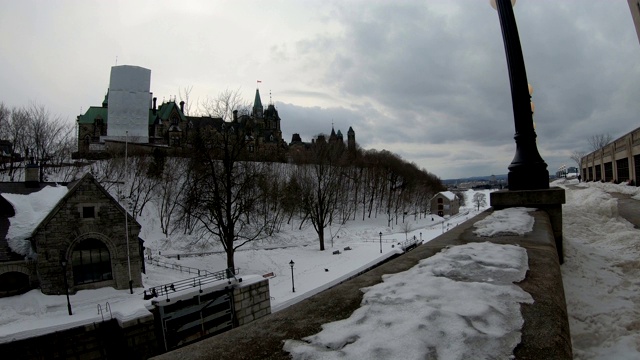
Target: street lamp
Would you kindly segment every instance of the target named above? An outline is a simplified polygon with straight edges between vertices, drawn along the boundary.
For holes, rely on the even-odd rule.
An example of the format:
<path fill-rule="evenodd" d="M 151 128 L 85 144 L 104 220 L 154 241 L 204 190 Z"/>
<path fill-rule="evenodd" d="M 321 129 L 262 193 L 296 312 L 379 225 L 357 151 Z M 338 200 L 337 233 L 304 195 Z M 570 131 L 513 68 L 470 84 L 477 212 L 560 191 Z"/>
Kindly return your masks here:
<path fill-rule="evenodd" d="M 64 257 L 60 260 L 60 264 L 62 268 L 62 272 L 64 281 L 65 290 L 67 302 L 68 313 L 71 317 L 72 311 L 70 303 L 68 287 L 68 284 L 66 270 L 67 261 Z"/>
<path fill-rule="evenodd" d="M 379 233 L 380 243 L 380 253 L 382 253 L 382 241 L 381 243 L 382 232 Z"/>
<path fill-rule="evenodd" d="M 292 280 L 292 292 L 296 293 L 295 292 L 294 277 L 294 273 L 293 271 L 295 263 L 292 259 L 289 264 L 291 268 Z"/>
<path fill-rule="evenodd" d="M 510 81 L 514 116 L 515 130 L 516 153 L 511 163 L 508 167 L 509 171 L 508 176 L 509 190 L 528 190 L 549 189 L 549 176 L 547 165 L 539 154 L 536 143 L 536 135 L 533 123 L 532 108 L 524 61 L 513 9 L 514 0 L 491 0 L 491 4 L 498 12 L 506 55 Z"/>

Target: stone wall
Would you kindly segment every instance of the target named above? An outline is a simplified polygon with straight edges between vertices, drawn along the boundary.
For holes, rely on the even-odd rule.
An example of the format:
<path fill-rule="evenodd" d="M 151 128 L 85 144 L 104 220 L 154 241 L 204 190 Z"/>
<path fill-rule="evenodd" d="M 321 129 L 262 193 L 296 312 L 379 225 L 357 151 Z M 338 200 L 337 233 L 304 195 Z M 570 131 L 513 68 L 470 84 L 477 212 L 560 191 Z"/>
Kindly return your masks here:
<path fill-rule="evenodd" d="M 263 317 L 271 313 L 270 295 L 269 288 L 269 283 L 267 279 L 246 286 L 239 286 L 234 288 L 233 295 L 235 314 L 236 325 L 241 326 Z"/>
<path fill-rule="evenodd" d="M 164 353 L 162 342 L 162 332 L 158 330 L 157 322 L 152 313 L 142 317 L 125 321 L 121 321 L 117 319 L 108 319 L 104 321 L 55 332 L 31 338 L 11 341 L 0 345 L 1 358 L 30 360 L 41 359 L 81 359 L 85 360 L 102 359 L 123 359 L 131 360 L 144 359 Z M 271 313 L 269 287 L 268 278 L 256 282 L 238 283 L 233 290 L 233 299 L 235 310 L 235 327 L 247 324 Z"/>
<path fill-rule="evenodd" d="M 129 288 L 129 267 L 128 254 L 130 259 L 131 273 L 134 287 L 141 287 L 141 262 L 138 239 L 141 226 L 130 217 L 128 223 L 129 230 L 128 249 L 125 230 L 125 213 L 117 204 L 95 181 L 92 176 L 86 176 L 77 185 L 72 188 L 70 196 L 64 200 L 60 207 L 54 210 L 35 232 L 33 238 L 38 256 L 37 268 L 42 292 L 46 294 L 61 294 L 65 292 L 64 279 L 62 275 L 61 259 L 67 259 L 65 271 L 69 288 L 72 293 L 80 289 L 110 286 L 120 289 Z M 75 287 L 71 261 L 74 247 L 82 241 L 90 238 L 97 239 L 106 245 L 110 254 L 113 280 Z M 83 218 L 82 210 L 87 205 L 95 208 L 95 216 L 91 218 Z"/>
<path fill-rule="evenodd" d="M 106 321 L 55 332 L 36 337 L 13 341 L 8 343 L 0 344 L 0 353 L 3 359 L 21 360 L 50 359 L 81 359 L 85 360 L 114 359 L 143 360 L 160 353 L 154 330 L 153 316 L 150 315 L 123 323 L 119 323 L 115 318 Z"/>

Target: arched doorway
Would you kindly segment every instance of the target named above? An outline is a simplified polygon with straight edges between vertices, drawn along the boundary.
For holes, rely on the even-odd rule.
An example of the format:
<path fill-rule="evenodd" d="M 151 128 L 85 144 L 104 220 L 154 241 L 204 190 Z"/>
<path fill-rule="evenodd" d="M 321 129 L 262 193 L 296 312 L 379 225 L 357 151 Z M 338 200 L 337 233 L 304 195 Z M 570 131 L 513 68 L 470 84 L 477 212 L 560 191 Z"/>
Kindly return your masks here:
<path fill-rule="evenodd" d="M 111 263 L 110 253 L 106 245 L 100 240 L 90 238 L 82 241 L 76 245 L 72 253 L 72 260 L 74 284 L 78 285 L 103 281 L 112 280 L 113 278 Z"/>

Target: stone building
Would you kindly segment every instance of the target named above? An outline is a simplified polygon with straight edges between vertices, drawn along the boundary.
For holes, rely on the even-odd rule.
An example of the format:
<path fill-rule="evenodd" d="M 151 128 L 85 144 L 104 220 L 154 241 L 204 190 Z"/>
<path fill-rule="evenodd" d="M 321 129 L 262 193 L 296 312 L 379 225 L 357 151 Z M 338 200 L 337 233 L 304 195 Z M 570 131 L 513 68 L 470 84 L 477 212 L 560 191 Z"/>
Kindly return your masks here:
<path fill-rule="evenodd" d="M 139 133 L 143 122 L 148 128 L 148 133 L 138 137 L 132 136 L 130 131 L 127 139 L 112 134 L 122 134 L 126 124 L 116 124 L 119 128 L 117 132 L 111 131 L 109 114 L 132 114 L 125 109 L 111 109 L 115 106 L 124 106 L 127 102 L 121 101 L 111 105 L 109 100 L 113 84 L 111 84 L 100 106 L 91 106 L 82 114 L 77 117 L 77 152 L 73 154 L 74 158 L 96 159 L 109 157 L 110 152 L 123 152 L 127 140 L 129 152 L 150 153 L 159 147 L 171 155 L 187 154 L 191 146 L 191 134 L 197 130 L 207 129 L 212 132 L 233 131 L 246 139 L 246 158 L 262 159 L 283 161 L 287 159 L 291 147 L 300 151 L 312 145 L 301 141 L 299 134 L 294 134 L 292 141 L 289 145 L 282 139 L 281 119 L 275 106 L 271 101 L 265 108 L 262 102 L 259 89 L 256 89 L 253 106 L 244 113 L 233 112 L 233 119 L 205 116 L 189 116 L 184 113 L 185 102 L 176 103 L 175 99 L 157 105 L 157 99 L 149 92 L 148 110 L 140 111 L 140 105 L 136 106 L 137 117 L 131 121 Z M 112 68 L 112 75 L 115 70 L 127 72 L 131 71 L 144 73 L 145 83 L 147 69 L 124 65 Z M 355 154 L 356 146 L 355 133 L 351 127 L 347 133 L 347 149 Z M 325 141 L 332 143 L 343 143 L 344 139 L 339 129 L 337 133 L 332 129 L 332 133 Z M 118 89 L 120 98 L 128 92 Z"/>
<path fill-rule="evenodd" d="M 26 169 L 26 182 L 14 183 L 0 183 L 0 296 L 8 296 L 39 288 L 45 294 L 64 294 L 67 286 L 71 293 L 84 289 L 111 287 L 123 289 L 142 286 L 141 273 L 143 269 L 142 242 L 138 237 L 141 227 L 97 181 L 89 172 L 78 180 L 67 184 L 45 183 L 38 182 L 38 166 L 32 165 Z"/>
<path fill-rule="evenodd" d="M 292 153 L 297 153 L 308 150 L 316 143 L 327 143 L 340 146 L 345 146 L 343 134 L 340 130 L 336 132 L 332 125 L 331 133 L 328 138 L 323 134 L 319 134 L 310 142 L 303 142 L 299 133 L 293 133 L 291 142 L 289 144 L 289 148 Z M 347 133 L 346 150 L 351 153 L 355 153 L 356 147 L 355 131 L 350 126 Z"/>
<path fill-rule="evenodd" d="M 456 215 L 459 211 L 460 203 L 457 195 L 450 191 L 444 191 L 436 194 L 430 201 L 430 209 L 432 214 L 436 214 L 439 216 Z"/>
<path fill-rule="evenodd" d="M 101 106 L 90 106 L 86 112 L 77 117 L 77 135 L 78 151 L 74 154 L 74 158 L 96 158 L 107 157 L 109 151 L 120 149 L 126 140 L 134 151 L 150 152 L 159 147 L 178 154 L 183 150 L 190 148 L 190 134 L 196 129 L 206 128 L 218 132 L 232 129 L 240 136 L 245 136 L 247 152 L 257 155 L 277 156 L 286 152 L 287 144 L 283 141 L 278 112 L 273 104 L 269 104 L 265 110 L 258 89 L 256 89 L 254 103 L 250 113 L 240 115 L 234 110 L 233 119 L 205 116 L 186 116 L 184 110 L 185 102 L 176 103 L 174 99 L 157 106 L 157 98 L 148 92 L 148 105 L 135 103 L 135 111 L 126 108 L 134 102 L 121 99 L 129 93 L 118 86 L 117 94 L 113 79 L 118 79 L 117 72 L 142 72 L 143 77 L 149 76 L 150 70 L 126 65 L 112 68 L 112 80 Z M 115 124 L 111 124 L 110 114 L 116 114 L 127 119 Z M 145 77 L 143 86 L 136 83 L 130 85 L 144 89 L 147 81 Z M 116 95 L 119 101 L 111 104 L 109 98 Z M 134 131 L 143 135 L 133 136 Z M 147 131 L 140 130 L 146 126 Z M 127 80 L 119 79 L 126 84 Z M 136 100 L 142 96 L 137 94 Z M 119 128 L 114 131 L 114 126 Z"/>
<path fill-rule="evenodd" d="M 627 182 L 631 184 L 638 185 L 638 177 L 640 174 L 640 127 L 618 138 L 601 148 L 588 154 L 581 158 L 580 163 L 580 168 L 581 176 L 584 181 L 593 181 L 616 182 L 616 183 Z"/>

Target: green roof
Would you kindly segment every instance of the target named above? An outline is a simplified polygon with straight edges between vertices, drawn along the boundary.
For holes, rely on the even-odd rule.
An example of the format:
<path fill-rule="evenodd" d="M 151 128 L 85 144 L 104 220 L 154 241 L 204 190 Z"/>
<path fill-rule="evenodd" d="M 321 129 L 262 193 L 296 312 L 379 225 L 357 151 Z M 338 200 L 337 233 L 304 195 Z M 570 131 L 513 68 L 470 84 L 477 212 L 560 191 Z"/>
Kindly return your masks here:
<path fill-rule="evenodd" d="M 93 124 L 95 119 L 99 116 L 103 119 L 105 124 L 107 121 L 107 108 L 103 107 L 91 106 L 84 115 L 80 115 L 78 118 L 78 124 Z"/>
<path fill-rule="evenodd" d="M 182 122 L 187 120 L 183 113 L 179 110 L 179 106 L 174 102 L 162 103 L 154 115 L 153 109 L 149 109 L 148 123 L 151 125 L 155 122 L 156 116 L 163 120 L 168 120 L 175 106 Z M 108 122 L 108 107 L 91 106 L 84 114 L 78 117 L 78 124 L 93 124 L 95 119 L 101 117 L 106 125 Z"/>

